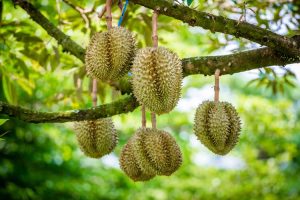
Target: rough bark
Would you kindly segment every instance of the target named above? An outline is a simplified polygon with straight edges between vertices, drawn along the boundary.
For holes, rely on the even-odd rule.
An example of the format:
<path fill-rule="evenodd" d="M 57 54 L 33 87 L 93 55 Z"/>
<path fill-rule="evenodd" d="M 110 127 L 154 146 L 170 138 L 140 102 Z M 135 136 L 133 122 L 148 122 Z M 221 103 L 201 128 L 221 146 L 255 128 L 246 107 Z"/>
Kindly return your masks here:
<path fill-rule="evenodd" d="M 110 116 L 131 112 L 137 107 L 138 107 L 138 103 L 134 97 L 130 96 L 114 102 L 110 104 L 106 104 L 87 109 L 72 110 L 68 111 L 58 112 L 42 112 L 34 110 L 30 110 L 19 106 L 10 105 L 4 102 L 0 102 L 0 114 L 3 114 L 9 117 L 15 118 L 26 122 L 37 123 L 43 123 L 47 122 L 48 123 L 74 121 L 90 120 L 109 117 Z"/>
<path fill-rule="evenodd" d="M 264 45 L 283 53 L 291 56 L 296 57 L 300 56 L 300 45 L 298 45 L 296 41 L 291 38 L 279 35 L 270 31 L 248 23 L 243 21 L 239 21 L 220 16 L 218 16 L 203 12 L 192 9 L 190 7 L 169 2 L 165 0 L 129 0 L 132 2 L 146 7 L 152 9 L 158 10 L 160 14 L 166 15 L 182 21 L 187 23 L 191 26 L 198 26 L 209 30 L 213 32 L 219 32 L 232 35 L 236 37 L 242 37 L 254 42 Z"/>
<path fill-rule="evenodd" d="M 144 6 L 153 9 L 159 8 L 160 14 L 164 14 L 186 22 L 193 26 L 200 26 L 207 29 L 233 35 L 237 37 L 243 37 L 269 47 L 267 47 L 221 56 L 211 56 L 186 58 L 182 59 L 184 76 L 196 74 L 213 75 L 216 69 L 221 69 L 221 75 L 231 74 L 258 68 L 276 65 L 284 65 L 292 63 L 300 62 L 298 44 L 300 44 L 299 40 L 284 37 L 244 22 L 238 23 L 237 21 L 197 11 L 184 6 L 171 4 L 163 0 L 155 0 L 151 1 L 145 0 L 130 0 L 133 2 Z M 40 112 L 8 104 L 4 102 L 0 102 L 0 116 L 13 117 L 28 122 L 38 123 L 53 122 L 59 122 L 87 120 L 102 118 L 132 111 L 140 105 L 131 94 L 129 97 L 107 104 L 87 109 L 56 112 Z M 29 14 L 32 19 L 48 32 L 50 36 L 54 37 L 63 48 L 84 62 L 84 56 L 85 50 L 55 26 L 45 17 L 30 3 L 25 0 L 12 0 L 15 4 L 20 6 Z M 130 81 L 130 77 L 125 77 L 119 81 L 110 84 L 114 86 L 120 90 L 123 94 L 132 92 Z"/>

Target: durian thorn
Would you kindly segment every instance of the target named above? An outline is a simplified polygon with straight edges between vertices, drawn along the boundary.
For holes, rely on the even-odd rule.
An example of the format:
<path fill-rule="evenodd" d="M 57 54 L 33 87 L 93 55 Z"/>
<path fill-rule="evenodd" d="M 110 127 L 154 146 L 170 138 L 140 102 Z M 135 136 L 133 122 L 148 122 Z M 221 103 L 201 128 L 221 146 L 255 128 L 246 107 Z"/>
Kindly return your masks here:
<path fill-rule="evenodd" d="M 112 27 L 112 17 L 111 10 L 112 0 L 106 0 L 106 16 L 107 28 L 109 31 Z"/>
<path fill-rule="evenodd" d="M 143 105 L 141 106 L 142 118 L 142 127 L 145 128 L 146 126 L 146 115 L 145 106 Z"/>
<path fill-rule="evenodd" d="M 220 92 L 219 82 L 220 70 L 218 69 L 216 69 L 215 74 L 215 81 L 214 92 L 215 90 L 214 97 L 214 101 L 217 102 L 219 101 L 219 90 Z"/>
<path fill-rule="evenodd" d="M 152 20 L 152 35 L 153 47 L 158 47 L 158 42 L 157 27 L 158 15 L 158 11 L 156 9 L 153 11 Z"/>
<path fill-rule="evenodd" d="M 95 108 L 97 105 L 97 79 L 93 79 L 92 93 L 92 97 L 93 105 Z"/>
<path fill-rule="evenodd" d="M 151 118 L 152 128 L 155 129 L 156 129 L 156 115 L 153 111 L 151 114 Z"/>

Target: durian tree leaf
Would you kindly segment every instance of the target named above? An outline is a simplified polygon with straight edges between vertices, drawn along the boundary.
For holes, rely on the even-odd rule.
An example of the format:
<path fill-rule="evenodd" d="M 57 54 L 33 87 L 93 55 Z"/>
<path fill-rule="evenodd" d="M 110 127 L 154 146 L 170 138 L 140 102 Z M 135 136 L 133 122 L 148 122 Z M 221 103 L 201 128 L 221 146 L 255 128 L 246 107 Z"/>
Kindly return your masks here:
<path fill-rule="evenodd" d="M 192 4 L 193 0 L 187 0 L 187 5 L 190 6 Z"/>
<path fill-rule="evenodd" d="M 0 119 L 0 126 L 4 124 L 5 122 L 9 120 L 10 119 Z"/>
<path fill-rule="evenodd" d="M 15 88 L 10 81 L 8 77 L 4 76 L 2 76 L 2 84 L 4 95 L 7 101 L 12 104 L 16 104 L 17 102 L 16 92 L 14 88 Z"/>

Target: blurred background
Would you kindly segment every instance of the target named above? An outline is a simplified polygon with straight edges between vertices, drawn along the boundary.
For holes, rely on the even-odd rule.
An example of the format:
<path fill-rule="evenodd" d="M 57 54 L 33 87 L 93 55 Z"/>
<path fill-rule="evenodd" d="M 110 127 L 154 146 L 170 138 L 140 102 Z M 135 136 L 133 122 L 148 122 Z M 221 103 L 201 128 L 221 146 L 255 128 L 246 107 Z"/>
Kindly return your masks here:
<path fill-rule="evenodd" d="M 179 170 L 170 177 L 157 177 L 147 182 L 132 182 L 120 169 L 118 159 L 123 146 L 141 124 L 140 108 L 133 112 L 112 117 L 119 134 L 119 144 L 113 153 L 100 159 L 93 159 L 85 157 L 78 147 L 71 122 L 59 124 L 29 124 L 13 119 L 0 119 L 0 199 L 156 199 L 161 200 L 188 199 L 260 199 L 273 200 L 280 199 L 295 200 L 300 198 L 300 91 L 299 86 L 300 65 L 277 66 L 230 75 L 221 76 L 220 100 L 232 103 L 237 109 L 242 120 L 242 131 L 238 145 L 227 156 L 217 156 L 210 152 L 198 141 L 193 132 L 193 121 L 196 108 L 204 100 L 213 99 L 213 77 L 195 75 L 184 78 L 182 96 L 177 106 L 171 113 L 158 116 L 158 128 L 168 131 L 175 137 L 183 153 L 183 164 Z M 19 7 L 14 8 L 12 1 L 0 1 L 0 100 L 40 111 L 60 111 L 91 107 L 91 80 L 82 73 L 83 65 L 81 61 L 68 53 L 64 53 L 62 47 L 38 25 Z M 230 0 L 214 1 L 194 0 L 191 7 L 195 9 L 240 20 L 244 20 L 283 35 L 292 36 L 299 34 L 300 12 L 300 4 L 298 0 L 291 1 Z M 220 55 L 256 48 L 260 46 L 242 38 L 237 38 L 219 33 L 212 33 L 201 28 L 191 27 L 177 20 L 164 16 L 159 16 L 159 45 L 170 48 L 182 58 L 197 56 Z M 87 46 L 91 35 L 98 31 L 105 31 L 105 21 L 96 16 L 103 9 L 104 1 L 37 0 L 31 1 L 49 20 L 83 47 Z M 130 3 L 123 22 L 124 26 L 136 34 L 139 47 L 151 46 L 151 10 Z M 107 103 L 124 97 L 120 93 L 104 83 L 98 83 L 99 104 Z M 115 4 L 113 10 L 113 22 L 116 26 L 121 12 Z M 82 79 L 82 88 L 75 88 L 78 78 Z"/>

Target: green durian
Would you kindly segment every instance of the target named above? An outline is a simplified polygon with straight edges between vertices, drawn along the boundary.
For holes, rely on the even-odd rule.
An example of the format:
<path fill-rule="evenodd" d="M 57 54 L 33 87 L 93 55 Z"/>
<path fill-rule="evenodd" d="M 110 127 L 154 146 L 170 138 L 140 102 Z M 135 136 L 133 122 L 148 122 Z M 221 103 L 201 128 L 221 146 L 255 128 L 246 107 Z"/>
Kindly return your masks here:
<path fill-rule="evenodd" d="M 131 138 L 128 142 L 123 148 L 120 157 L 120 166 L 121 168 L 132 180 L 137 181 L 146 181 L 152 179 L 157 174 L 153 173 L 146 173 L 140 169 L 139 165 L 138 164 L 134 155 L 134 150 L 132 146 L 132 142 L 134 139 L 135 138 Z"/>
<path fill-rule="evenodd" d="M 240 133 L 241 127 L 240 119 L 234 107 L 230 103 L 226 102 L 222 102 L 204 101 L 197 109 L 195 116 L 195 123 L 194 130 L 196 135 L 201 142 L 203 144 L 209 149 L 213 152 L 220 155 L 224 155 L 231 151 L 238 141 Z"/>
<path fill-rule="evenodd" d="M 114 27 L 109 30 L 105 32 L 96 33 L 91 39 L 86 51 L 85 60 L 85 64 L 88 75 L 92 77 L 92 78 L 96 78 L 102 81 L 107 81 L 116 80 L 120 78 L 128 72 L 133 61 L 135 55 L 136 49 L 136 43 L 132 33 L 123 27 Z"/>
<path fill-rule="evenodd" d="M 182 80 L 182 65 L 181 61 L 177 55 L 169 50 L 163 47 L 152 48 L 148 47 L 138 51 L 133 63 L 132 69 L 133 79 L 132 77 L 133 92 L 140 104 L 144 105 L 151 111 L 157 114 L 161 114 L 170 112 L 176 105 L 179 99 L 180 95 Z"/>
<path fill-rule="evenodd" d="M 91 120 L 75 122 L 74 124 L 74 128 L 76 132 L 76 135 L 79 146 L 82 151 L 86 156 L 94 158 L 99 158 L 103 156 L 112 152 L 116 145 L 118 141 L 117 133 L 115 129 L 111 118 L 105 118 L 103 119 Z"/>
<path fill-rule="evenodd" d="M 137 132 L 134 137 L 133 144 L 134 154 L 137 162 L 141 170 L 145 173 L 161 175 L 165 175 L 168 176 L 175 172 L 181 165 L 182 161 L 182 157 L 180 149 L 173 137 L 168 133 L 164 131 L 156 129 L 148 128 L 140 128 Z"/>

